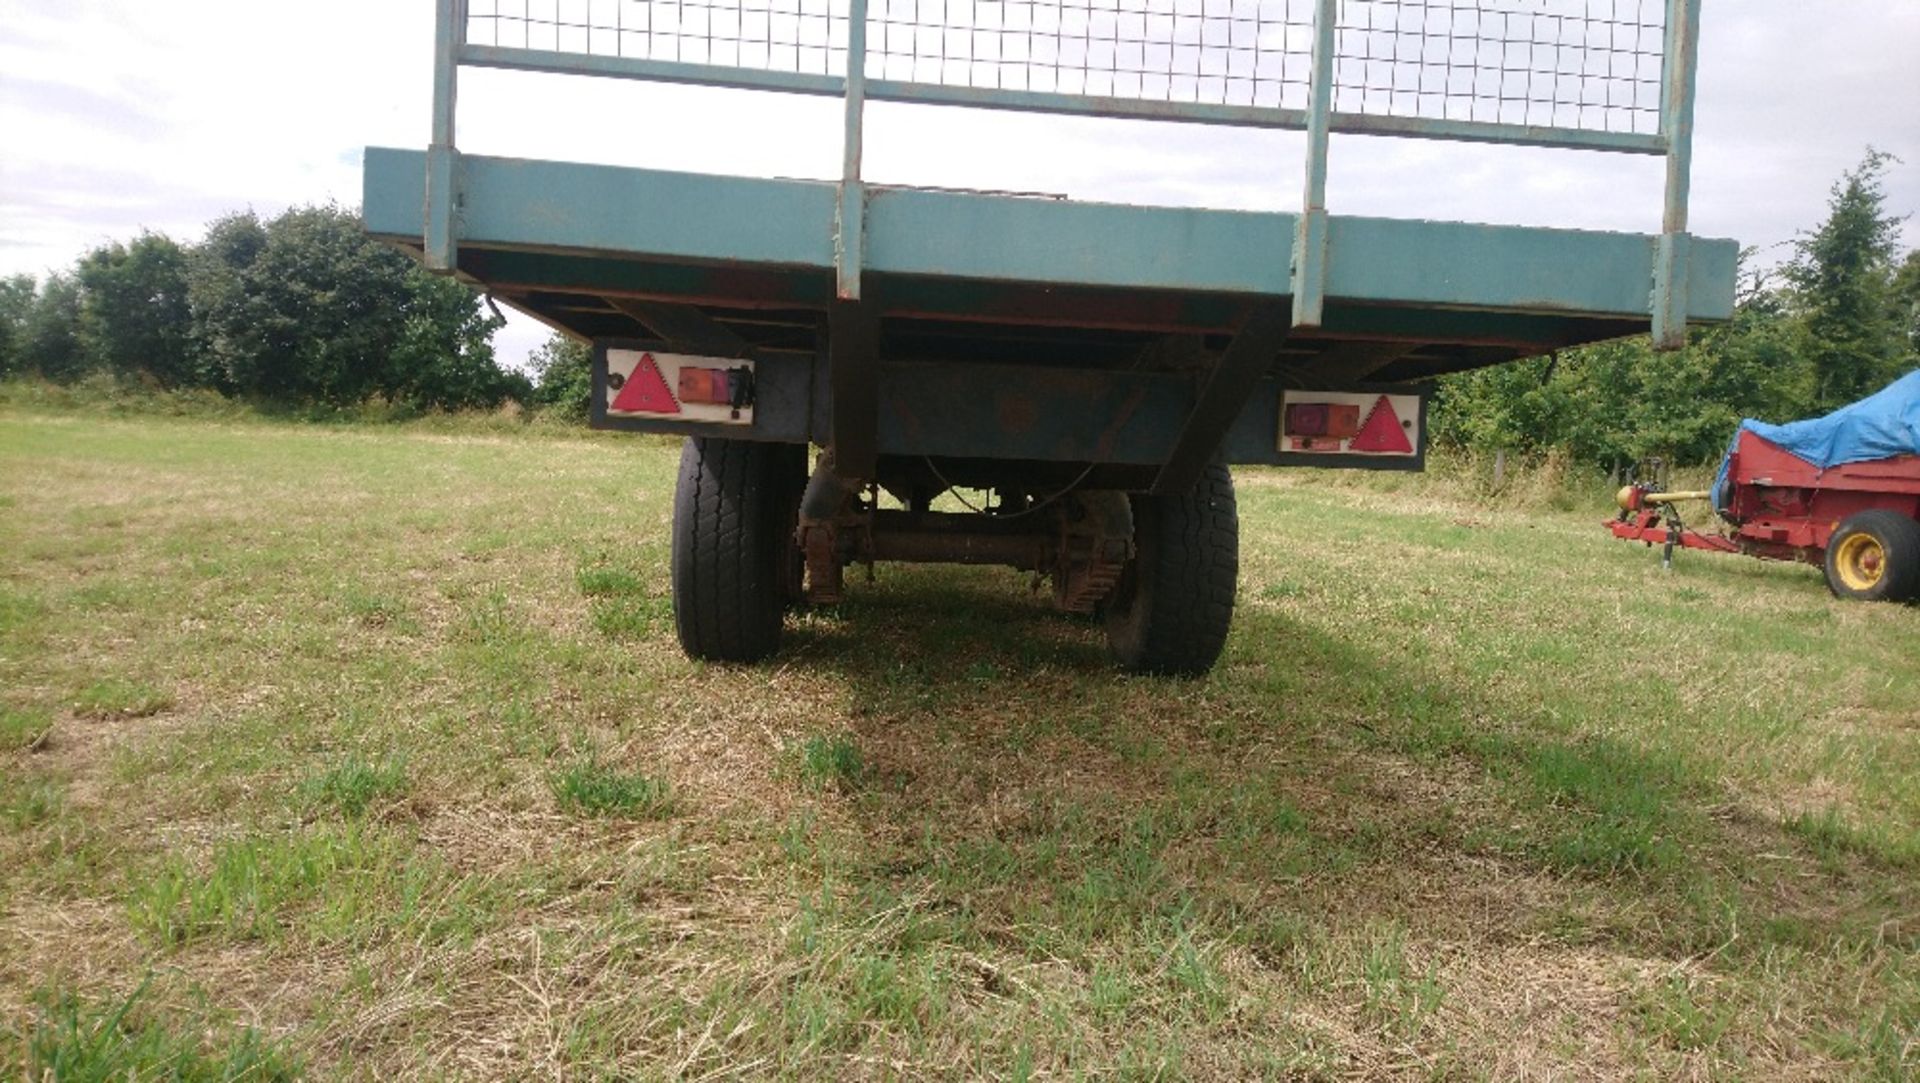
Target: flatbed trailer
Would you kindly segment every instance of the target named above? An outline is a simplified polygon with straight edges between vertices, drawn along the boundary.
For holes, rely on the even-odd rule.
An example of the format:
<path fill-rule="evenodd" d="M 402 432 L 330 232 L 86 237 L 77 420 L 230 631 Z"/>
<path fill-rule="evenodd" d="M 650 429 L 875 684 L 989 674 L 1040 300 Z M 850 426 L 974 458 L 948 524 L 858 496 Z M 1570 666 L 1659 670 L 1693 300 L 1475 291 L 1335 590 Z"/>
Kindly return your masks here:
<path fill-rule="evenodd" d="M 425 152 L 369 148 L 364 164 L 366 228 L 594 348 L 594 426 L 687 436 L 674 514 L 673 596 L 681 643 L 695 657 L 743 662 L 773 652 L 787 607 L 839 600 L 848 564 L 893 561 L 999 563 L 1050 578 L 1061 609 L 1102 614 L 1116 661 L 1130 671 L 1201 674 L 1218 658 L 1232 617 L 1238 532 L 1229 463 L 1420 470 L 1432 377 L 1648 331 L 1663 348 L 1681 344 L 1687 325 L 1731 316 L 1737 245 L 1687 233 L 1687 196 L 1699 0 L 1110 0 L 742 0 L 720 4 L 439 0 L 433 140 Z M 1300 213 L 1129 206 L 1015 194 L 888 186 L 862 176 L 864 117 L 868 101 L 1304 131 L 1307 155 Z M 463 155 L 453 142 L 458 75 L 463 66 L 624 78 L 836 97 L 844 104 L 842 176 L 811 182 Z M 1331 215 L 1325 193 L 1333 134 L 1515 144 L 1665 156 L 1663 230 L 1634 234 Z M 947 492 L 991 492 L 961 513 L 933 507 Z"/>

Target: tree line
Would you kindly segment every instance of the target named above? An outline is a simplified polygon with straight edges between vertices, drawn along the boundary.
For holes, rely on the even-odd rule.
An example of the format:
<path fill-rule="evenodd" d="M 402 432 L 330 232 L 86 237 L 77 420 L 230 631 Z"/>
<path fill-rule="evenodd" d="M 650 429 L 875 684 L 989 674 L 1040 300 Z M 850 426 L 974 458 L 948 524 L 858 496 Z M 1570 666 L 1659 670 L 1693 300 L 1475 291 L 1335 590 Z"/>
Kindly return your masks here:
<path fill-rule="evenodd" d="M 1718 459 L 1743 417 L 1780 422 L 1815 416 L 1860 399 L 1920 365 L 1920 250 L 1899 251 L 1902 217 L 1887 210 L 1883 179 L 1893 157 L 1870 149 L 1861 163 L 1832 185 L 1826 219 L 1793 242 L 1791 259 L 1775 269 L 1755 269 L 1753 251 L 1744 252 L 1735 313 L 1727 325 L 1694 330 L 1684 350 L 1659 354 L 1642 335 L 1444 378 L 1432 408 L 1433 438 L 1443 444 L 1476 451 L 1562 455 L 1605 470 L 1653 457 L 1693 465 Z"/>
<path fill-rule="evenodd" d="M 210 388 L 231 395 L 285 403 L 347 406 L 375 399 L 425 409 L 488 408 L 533 396 L 530 380 L 497 364 L 490 338 L 504 321 L 471 289 L 455 280 L 427 274 L 405 255 L 366 236 L 356 213 L 334 206 L 305 206 L 265 219 L 248 210 L 212 221 L 199 244 L 184 244 L 156 231 L 94 247 L 65 272 L 0 279 L 0 376 L 33 374 L 63 384 L 101 372 L 167 389 Z"/>

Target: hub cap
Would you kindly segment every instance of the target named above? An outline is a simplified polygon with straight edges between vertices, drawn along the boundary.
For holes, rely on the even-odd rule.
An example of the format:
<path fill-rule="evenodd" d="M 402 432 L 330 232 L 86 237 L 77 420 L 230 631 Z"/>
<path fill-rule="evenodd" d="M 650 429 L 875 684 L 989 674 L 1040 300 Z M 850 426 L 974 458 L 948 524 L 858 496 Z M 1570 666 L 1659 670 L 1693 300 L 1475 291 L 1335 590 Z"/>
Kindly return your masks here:
<path fill-rule="evenodd" d="M 1869 534 L 1852 534 L 1841 541 L 1835 553 L 1835 567 L 1844 585 L 1850 590 L 1858 592 L 1870 590 L 1879 583 L 1884 573 L 1884 549 L 1878 540 Z"/>

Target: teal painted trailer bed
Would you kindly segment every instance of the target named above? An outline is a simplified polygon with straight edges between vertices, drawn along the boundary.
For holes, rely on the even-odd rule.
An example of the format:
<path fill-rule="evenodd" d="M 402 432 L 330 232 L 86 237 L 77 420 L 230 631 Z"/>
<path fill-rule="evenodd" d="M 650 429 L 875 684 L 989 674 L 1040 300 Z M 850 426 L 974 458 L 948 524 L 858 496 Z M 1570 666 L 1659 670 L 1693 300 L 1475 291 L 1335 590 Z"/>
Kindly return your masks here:
<path fill-rule="evenodd" d="M 824 311 L 834 296 L 835 183 L 714 176 L 554 162 L 461 156 L 459 267 L 502 299 L 587 339 L 646 336 L 648 328 L 616 303 L 627 295 L 696 304 L 745 333 L 766 309 Z M 1091 331 L 1232 333 L 1250 305 L 1275 297 L 1291 303 L 1290 256 L 1299 215 L 1089 203 L 1042 198 L 870 186 L 867 191 L 864 287 L 883 318 L 976 323 L 997 351 L 1023 325 Z M 1412 348 L 1368 377 L 1404 381 L 1648 330 L 1658 236 L 1330 215 L 1327 224 L 1326 308 L 1320 326 L 1281 347 L 1279 367 L 1309 366 L 1339 342 L 1397 342 Z M 366 155 L 364 206 L 369 231 L 418 252 L 424 229 L 425 154 L 375 148 Z M 1687 267 L 1688 320 L 1718 322 L 1732 313 L 1736 243 L 1696 238 Z"/>

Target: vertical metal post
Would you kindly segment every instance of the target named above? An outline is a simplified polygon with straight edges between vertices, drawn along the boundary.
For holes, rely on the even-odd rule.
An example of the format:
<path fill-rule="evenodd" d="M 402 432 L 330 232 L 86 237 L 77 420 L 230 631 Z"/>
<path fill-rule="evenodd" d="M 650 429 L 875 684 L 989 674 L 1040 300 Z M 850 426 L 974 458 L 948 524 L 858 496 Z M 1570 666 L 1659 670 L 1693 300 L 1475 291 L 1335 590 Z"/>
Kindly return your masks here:
<path fill-rule="evenodd" d="M 867 0 L 849 0 L 848 56 L 845 77 L 843 171 L 838 193 L 835 242 L 836 296 L 828 312 L 828 377 L 831 406 L 829 449 L 833 473 L 844 481 L 862 481 L 873 478 L 877 463 L 879 348 L 879 317 L 873 306 L 862 301 L 865 194 L 861 177 L 865 93 Z"/>
<path fill-rule="evenodd" d="M 1669 0 L 1661 109 L 1661 132 L 1667 143 L 1663 225 L 1655 257 L 1651 305 L 1652 339 L 1657 350 L 1679 349 L 1685 343 L 1690 253 L 1688 214 L 1700 0 Z"/>
<path fill-rule="evenodd" d="M 1307 113 L 1306 178 L 1302 212 L 1298 224 L 1292 259 L 1291 289 L 1293 296 L 1292 326 L 1296 327 L 1317 327 L 1321 323 L 1325 293 L 1327 238 L 1326 181 L 1330 123 L 1332 109 L 1338 0 L 1317 0 Z"/>
<path fill-rule="evenodd" d="M 843 168 L 838 195 L 835 251 L 837 296 L 843 301 L 858 301 L 861 296 L 861 276 L 864 248 L 864 184 L 861 178 L 864 122 L 867 0 L 849 0 L 847 66 L 845 76 Z"/>
<path fill-rule="evenodd" d="M 436 0 L 436 18 L 432 137 L 428 148 L 425 205 L 424 263 L 430 271 L 452 272 L 457 264 L 456 216 L 458 200 L 456 185 L 458 162 L 455 138 L 457 90 L 458 50 L 465 40 L 467 0 Z"/>

